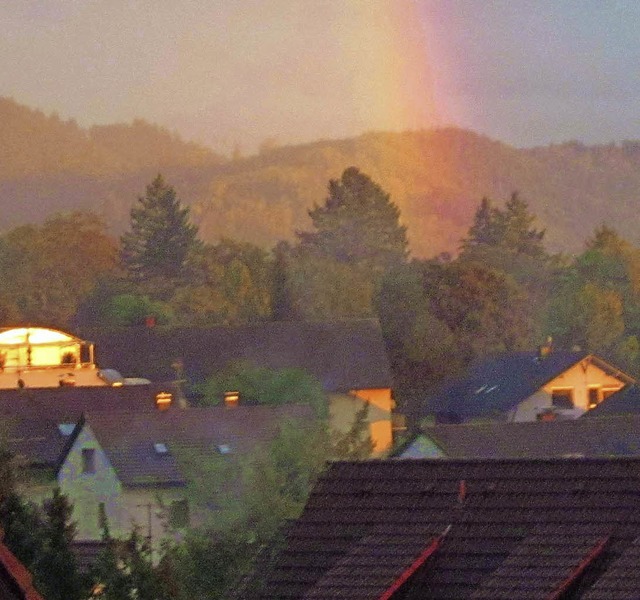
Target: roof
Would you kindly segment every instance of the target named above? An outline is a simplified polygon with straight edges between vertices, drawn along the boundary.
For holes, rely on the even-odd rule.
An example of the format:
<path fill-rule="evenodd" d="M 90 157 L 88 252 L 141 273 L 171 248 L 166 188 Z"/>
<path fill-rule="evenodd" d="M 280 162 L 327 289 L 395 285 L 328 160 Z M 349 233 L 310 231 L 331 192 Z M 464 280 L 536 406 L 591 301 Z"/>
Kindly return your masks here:
<path fill-rule="evenodd" d="M 472 363 L 465 378 L 448 381 L 428 402 L 427 413 L 453 413 L 465 418 L 502 413 L 506 412 L 536 392 L 547 383 L 579 362 L 587 360 L 595 364 L 606 372 L 614 375 L 626 383 L 632 383 L 633 379 L 595 355 L 584 352 L 555 351 L 542 358 L 535 352 L 518 352 L 501 354 Z"/>
<path fill-rule="evenodd" d="M 4 446 L 11 454 L 20 458 L 30 467 L 55 467 L 70 435 L 76 422 L 64 423 L 52 418 L 35 415 L 27 417 L 3 417 L 0 438 Z"/>
<path fill-rule="evenodd" d="M 430 457 L 420 453 L 420 443 L 423 436 L 436 445 L 443 455 L 449 458 L 522 458 L 574 456 L 640 456 L 640 415 L 615 415 L 598 418 L 563 420 L 548 422 L 488 422 L 426 427 L 412 441 L 407 443 L 397 452 L 398 456 L 411 458 Z"/>
<path fill-rule="evenodd" d="M 32 575 L 28 570 L 9 549 L 0 541 L 0 597 L 3 600 L 45 600 L 35 589 L 32 584 Z"/>
<path fill-rule="evenodd" d="M 0 418 L 26 418 L 45 415 L 53 420 L 76 423 L 85 411 L 98 412 L 128 409 L 143 412 L 151 412 L 156 410 L 155 399 L 157 393 L 163 391 L 174 392 L 174 385 L 169 383 L 157 383 L 144 385 L 127 385 L 119 387 L 104 386 L 35 388 L 13 389 L 0 389 Z"/>
<path fill-rule="evenodd" d="M 633 413 L 640 413 L 640 386 L 636 383 L 625 387 L 608 397 L 606 401 L 601 403 L 591 410 L 586 412 L 581 418 L 586 416 L 593 417 L 628 414 Z"/>
<path fill-rule="evenodd" d="M 266 368 L 302 368 L 318 378 L 326 391 L 347 391 L 355 389 L 391 388 L 391 372 L 379 323 L 371 319 L 328 322 L 268 322 L 238 327 L 192 328 L 129 328 L 116 331 L 91 330 L 90 335 L 96 342 L 98 364 L 115 368 L 128 376 L 140 376 L 156 381 L 176 379 L 175 362 L 180 359 L 186 376 L 192 381 L 202 381 L 214 373 L 223 370 L 230 362 L 245 361 Z"/>
<path fill-rule="evenodd" d="M 163 485 L 184 485 L 185 477 L 180 468 L 178 449 L 189 448 L 209 454 L 231 453 L 235 456 L 241 456 L 253 451 L 256 447 L 273 439 L 279 431 L 283 422 L 296 419 L 310 421 L 314 419 L 314 412 L 310 407 L 303 405 L 284 405 L 280 406 L 239 406 L 231 409 L 224 406 L 144 413 L 121 411 L 86 413 L 84 422 L 91 430 L 108 457 L 120 481 L 128 486 Z"/>
<path fill-rule="evenodd" d="M 267 576 L 267 584 L 259 598 L 380 600 L 383 596 L 394 600 L 482 598 L 486 599 L 567 598 L 632 598 L 611 592 L 625 585 L 621 580 L 607 582 L 609 569 L 635 569 L 631 582 L 639 583 L 640 555 L 634 542 L 640 535 L 640 458 L 555 459 L 382 460 L 333 463 L 318 481 L 300 518 L 289 529 L 284 550 Z M 392 595 L 385 595 L 417 562 L 417 567 Z M 605 588 L 602 595 L 588 595 L 598 584 Z M 434 550 L 433 543 L 441 536 L 440 542 Z"/>

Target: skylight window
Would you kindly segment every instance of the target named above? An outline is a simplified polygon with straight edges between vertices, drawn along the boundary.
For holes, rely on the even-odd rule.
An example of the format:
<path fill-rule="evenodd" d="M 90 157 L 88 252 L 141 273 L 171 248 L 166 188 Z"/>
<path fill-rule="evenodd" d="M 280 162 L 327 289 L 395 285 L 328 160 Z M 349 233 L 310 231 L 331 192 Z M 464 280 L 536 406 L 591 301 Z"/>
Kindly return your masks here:
<path fill-rule="evenodd" d="M 230 454 L 232 451 L 231 446 L 227 444 L 221 444 L 217 446 L 218 451 L 222 454 Z"/>
<path fill-rule="evenodd" d="M 164 443 L 154 443 L 154 449 L 156 453 L 156 454 L 163 455 L 168 453 L 168 448 L 166 444 Z"/>
<path fill-rule="evenodd" d="M 67 437 L 72 434 L 75 428 L 75 424 L 71 423 L 60 423 L 62 424 L 58 424 L 58 429 L 61 435 Z"/>

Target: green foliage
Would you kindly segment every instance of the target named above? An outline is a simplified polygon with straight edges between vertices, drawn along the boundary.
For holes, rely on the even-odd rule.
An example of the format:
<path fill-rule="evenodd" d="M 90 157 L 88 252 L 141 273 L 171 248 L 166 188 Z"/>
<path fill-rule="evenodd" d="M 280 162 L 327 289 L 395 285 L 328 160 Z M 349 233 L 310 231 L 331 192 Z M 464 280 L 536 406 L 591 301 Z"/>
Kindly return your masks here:
<path fill-rule="evenodd" d="M 15 228 L 2 237 L 0 245 L 0 303 L 7 317 L 28 322 L 45 322 L 63 327 L 67 326 L 83 300 L 92 292 L 101 278 L 115 270 L 117 254 L 115 240 L 107 234 L 104 224 L 96 215 L 85 213 L 58 214 L 47 220 L 42 226 L 26 225 Z"/>
<path fill-rule="evenodd" d="M 121 326 L 144 325 L 147 318 L 152 317 L 158 325 L 167 324 L 174 320 L 171 308 L 164 302 L 152 299 L 145 295 L 127 294 L 122 294 L 110 298 L 103 310 L 103 316 L 102 325 Z"/>
<path fill-rule="evenodd" d="M 82 597 L 82 588 L 76 560 L 71 548 L 76 532 L 75 525 L 71 522 L 72 508 L 65 496 L 56 487 L 51 498 L 44 502 L 44 520 L 42 534 L 44 538 L 44 547 L 41 555 L 36 562 L 36 583 L 38 588 L 48 600 L 67 600 L 78 599 Z"/>
<path fill-rule="evenodd" d="M 323 206 L 315 205 L 309 214 L 316 232 L 298 234 L 302 248 L 318 255 L 331 258 L 338 262 L 362 267 L 379 274 L 389 268 L 406 260 L 408 253 L 408 244 L 405 227 L 399 224 L 400 211 L 378 184 L 354 167 L 350 167 L 343 172 L 340 180 L 331 180 L 329 184 L 329 194 Z"/>
<path fill-rule="evenodd" d="M 331 320 L 349 318 L 367 318 L 372 316 L 372 302 L 374 287 L 371 275 L 364 268 L 342 263 L 332 258 L 319 256 L 312 254 L 298 253 L 288 261 L 283 290 L 288 303 L 286 307 L 280 306 L 279 317 L 297 320 Z"/>
<path fill-rule="evenodd" d="M 163 177 L 159 175 L 147 186 L 145 196 L 138 198 L 138 204 L 131 209 L 131 230 L 122 236 L 122 258 L 129 274 L 134 281 L 145 282 L 152 288 L 161 290 L 162 282 L 178 280 L 189 256 L 198 246 L 196 227 L 189 223 L 189 209 L 181 205 L 173 188 L 166 184 Z"/>
<path fill-rule="evenodd" d="M 188 283 L 177 289 L 170 301 L 179 324 L 194 326 L 209 326 L 223 324 L 239 324 L 268 318 L 271 314 L 272 274 L 272 264 L 268 254 L 256 246 L 224 239 L 217 246 L 206 245 L 193 252 L 187 265 Z"/>
<path fill-rule="evenodd" d="M 295 368 L 270 369 L 265 367 L 258 367 L 245 362 L 236 362 L 229 365 L 225 371 L 209 378 L 204 385 L 202 389 L 205 404 L 212 405 L 220 404 L 224 398 L 224 393 L 228 391 L 239 391 L 242 404 L 257 404 L 274 405 L 294 403 L 310 404 L 320 414 L 326 414 L 326 399 L 322 386 L 318 380 L 304 370 Z"/>

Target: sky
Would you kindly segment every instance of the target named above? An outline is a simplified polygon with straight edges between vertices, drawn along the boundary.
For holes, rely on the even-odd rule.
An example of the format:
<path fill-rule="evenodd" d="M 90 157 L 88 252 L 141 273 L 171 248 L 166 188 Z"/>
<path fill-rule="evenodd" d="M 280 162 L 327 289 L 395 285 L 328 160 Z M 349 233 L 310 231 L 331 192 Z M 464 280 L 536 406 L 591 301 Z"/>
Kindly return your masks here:
<path fill-rule="evenodd" d="M 465 127 L 522 148 L 574 140 L 592 144 L 640 138 L 640 2 L 632 0 L 14 0 L 0 2 L 0 95 L 87 126 L 145 119 L 220 151 L 252 153 L 262 143 L 288 144 L 354 136 L 372 130 L 401 130 L 453 125 Z"/>

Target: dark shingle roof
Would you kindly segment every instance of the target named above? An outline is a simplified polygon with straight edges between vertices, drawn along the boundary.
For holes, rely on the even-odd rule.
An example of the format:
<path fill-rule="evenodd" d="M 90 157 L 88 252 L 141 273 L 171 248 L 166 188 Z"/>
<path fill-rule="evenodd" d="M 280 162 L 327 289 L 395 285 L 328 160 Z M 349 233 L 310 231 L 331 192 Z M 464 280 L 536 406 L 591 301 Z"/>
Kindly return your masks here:
<path fill-rule="evenodd" d="M 355 389 L 391 387 L 391 373 L 379 324 L 376 320 L 350 320 L 331 322 L 271 322 L 235 327 L 161 329 L 157 328 L 131 328 L 113 332 L 90 331 L 90 337 L 95 341 L 99 363 L 116 369 L 128 376 L 146 377 L 154 381 L 163 381 L 175 378 L 176 371 L 173 365 L 178 358 L 182 361 L 185 375 L 192 381 L 201 381 L 235 361 L 245 361 L 259 366 L 277 369 L 294 367 L 304 369 L 319 379 L 326 391 L 346 391 Z"/>
<path fill-rule="evenodd" d="M 59 422 L 77 422 L 84 412 L 108 412 L 116 410 L 128 410 L 142 412 L 156 411 L 155 397 L 158 392 L 175 392 L 173 384 L 165 383 L 155 383 L 144 385 L 130 385 L 119 387 L 102 386 L 82 387 L 74 387 L 11 389 L 0 389 L 0 418 L 26 418 L 36 416 L 50 418 Z"/>
<path fill-rule="evenodd" d="M 595 417 L 636 413 L 640 413 L 640 386 L 637 384 L 632 384 L 609 396 L 606 401 L 601 403 L 593 409 L 585 413 L 582 417 Z"/>
<path fill-rule="evenodd" d="M 586 359 L 594 362 L 606 371 L 618 375 L 624 382 L 632 382 L 631 378 L 616 369 L 597 356 L 582 352 L 555 351 L 543 358 L 536 352 L 519 352 L 502 354 L 473 363 L 465 378 L 449 381 L 427 401 L 426 413 L 453 413 L 465 418 L 503 413 L 515 407 L 519 402 L 533 394 L 548 382 L 580 361 Z"/>
<path fill-rule="evenodd" d="M 293 420 L 311 421 L 315 416 L 311 407 L 300 405 L 274 406 L 241 406 L 230 409 L 223 406 L 145 413 L 121 411 L 91 413 L 85 414 L 85 422 L 91 429 L 104 450 L 122 483 L 129 486 L 158 484 L 169 485 L 183 485 L 185 480 L 175 451 L 179 448 L 190 448 L 204 453 L 220 454 L 220 446 L 224 446 L 235 456 L 241 456 L 250 452 L 260 445 L 273 439 L 283 422 Z M 164 444 L 167 452 L 158 452 L 155 444 Z"/>
<path fill-rule="evenodd" d="M 587 589 L 595 572 L 598 577 L 628 551 L 640 533 L 640 458 L 609 459 L 463 460 L 398 460 L 334 463 L 317 483 L 301 517 L 290 527 L 285 548 L 276 566 L 269 572 L 267 587 L 261 598 L 352 598 L 377 600 L 405 571 L 435 536 L 451 526 L 440 546 L 391 599 L 421 599 L 502 598 L 506 592 L 496 590 L 514 587 L 511 598 L 548 598 L 568 585 Z M 577 569 L 583 563 L 587 566 L 584 576 Z M 598 550 L 598 544 L 606 538 L 607 544 Z M 399 550 L 395 555 L 389 550 L 395 546 Z"/>
<path fill-rule="evenodd" d="M 489 422 L 453 425 L 439 425 L 424 428 L 416 437 L 425 436 L 430 440 L 449 458 L 522 458 L 576 456 L 623 456 L 640 455 L 640 415 L 616 415 L 607 417 L 546 422 Z M 408 457 L 420 458 L 419 452 Z M 399 451 L 398 456 L 408 456 Z"/>

